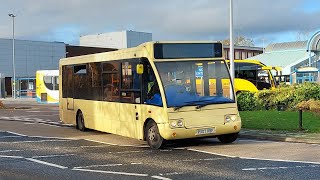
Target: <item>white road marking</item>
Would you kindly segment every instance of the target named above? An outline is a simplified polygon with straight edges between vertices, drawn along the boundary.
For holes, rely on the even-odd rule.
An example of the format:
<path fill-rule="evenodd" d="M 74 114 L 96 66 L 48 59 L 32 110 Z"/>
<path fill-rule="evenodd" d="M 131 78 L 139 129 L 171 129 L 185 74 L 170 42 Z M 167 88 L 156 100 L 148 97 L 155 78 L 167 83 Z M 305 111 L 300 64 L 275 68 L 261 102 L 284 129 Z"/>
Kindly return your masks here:
<path fill-rule="evenodd" d="M 320 165 L 320 162 L 316 162 L 304 161 L 299 161 L 289 160 L 275 159 L 271 159 L 257 158 L 241 157 L 238 158 L 243 159 L 254 160 L 269 161 L 283 162 L 298 163 L 311 164 L 315 164 Z"/>
<path fill-rule="evenodd" d="M 13 152 L 20 152 L 25 150 L 2 150 L 4 151 L 0 151 L 0 153 Z"/>
<path fill-rule="evenodd" d="M 227 158 L 209 158 L 207 159 L 194 159 L 180 160 L 174 160 L 177 162 L 181 161 L 184 162 L 201 161 L 211 161 L 225 159 Z"/>
<path fill-rule="evenodd" d="M 226 157 L 235 158 L 236 156 L 225 155 L 223 154 L 216 153 L 210 152 L 199 150 L 188 148 L 186 149 L 188 150 L 198 152 L 209 154 L 221 156 Z"/>
<path fill-rule="evenodd" d="M 61 155 L 51 155 L 39 156 L 35 156 L 31 157 L 34 159 L 41 158 L 47 158 L 58 157 L 73 156 L 76 154 L 63 154 Z"/>
<path fill-rule="evenodd" d="M 110 174 L 126 175 L 131 176 L 135 176 L 146 177 L 149 175 L 147 174 L 130 173 L 124 172 L 106 171 L 98 170 L 84 169 L 71 169 L 77 171 L 93 172 L 103 173 Z"/>
<path fill-rule="evenodd" d="M 20 159 L 24 157 L 20 156 L 12 156 L 0 155 L 0 159 L 1 157 L 5 158 L 7 158 Z"/>
<path fill-rule="evenodd" d="M 19 136 L 27 136 L 22 134 L 21 134 L 9 131 L 5 131 L 8 133 L 9 133 Z"/>
<path fill-rule="evenodd" d="M 171 173 L 159 173 L 159 175 L 164 176 L 177 175 L 186 174 L 182 172 L 173 172 Z"/>
<path fill-rule="evenodd" d="M 74 167 L 74 169 L 82 169 L 94 167 L 112 167 L 117 166 L 121 166 L 124 164 L 106 164 L 104 165 L 94 165 L 84 166 Z"/>
<path fill-rule="evenodd" d="M 24 158 L 27 160 L 41 164 L 43 164 L 49 166 L 56 167 L 62 169 L 67 169 L 68 167 L 63 166 L 51 163 L 50 163 L 43 161 L 35 159 L 29 158 Z"/>
<path fill-rule="evenodd" d="M 129 164 L 136 165 L 141 165 L 143 163 L 138 162 L 140 163 L 131 163 Z"/>
<path fill-rule="evenodd" d="M 23 124 L 30 125 L 34 125 L 36 123 L 32 123 L 28 122 L 29 123 L 25 123 Z"/>
<path fill-rule="evenodd" d="M 164 177 L 158 176 L 150 176 L 153 178 L 163 180 L 170 180 L 172 179 Z"/>
<path fill-rule="evenodd" d="M 62 142 L 66 141 L 64 142 L 71 141 L 73 140 L 66 140 L 58 139 L 56 140 L 46 140 L 32 141 L 21 141 L 7 142 L 0 142 L 0 144 L 4 144 L 11 143 L 9 144 L 14 143 L 14 144 L 17 143 L 37 143 L 41 142 L 39 143 L 44 142 Z"/>
<path fill-rule="evenodd" d="M 74 167 L 74 169 L 82 169 L 94 167 L 109 167 L 118 166 L 129 165 L 127 164 L 104 164 L 102 165 L 94 165 L 84 166 Z M 132 165 L 140 165 L 143 163 L 139 162 L 137 163 L 129 163 Z"/>
<path fill-rule="evenodd" d="M 254 168 L 249 168 L 241 169 L 244 171 L 250 171 L 265 170 L 271 170 L 286 169 L 301 168 L 313 168 L 320 167 L 319 165 L 311 165 L 307 166 L 300 166 L 284 167 L 270 167 Z"/>
<path fill-rule="evenodd" d="M 39 124 L 47 126 L 56 127 L 60 128 L 60 126 L 49 124 L 39 122 Z"/>
<path fill-rule="evenodd" d="M 258 158 L 242 157 L 233 156 L 227 155 L 216 153 L 205 151 L 199 150 L 188 148 L 186 149 L 188 150 L 198 152 L 209 154 L 221 156 L 226 157 L 232 158 L 236 158 L 252 160 L 270 161 L 284 162 L 297 163 L 311 164 L 315 164 L 320 165 L 320 162 L 304 161 L 285 160 L 281 159 L 272 159 Z"/>

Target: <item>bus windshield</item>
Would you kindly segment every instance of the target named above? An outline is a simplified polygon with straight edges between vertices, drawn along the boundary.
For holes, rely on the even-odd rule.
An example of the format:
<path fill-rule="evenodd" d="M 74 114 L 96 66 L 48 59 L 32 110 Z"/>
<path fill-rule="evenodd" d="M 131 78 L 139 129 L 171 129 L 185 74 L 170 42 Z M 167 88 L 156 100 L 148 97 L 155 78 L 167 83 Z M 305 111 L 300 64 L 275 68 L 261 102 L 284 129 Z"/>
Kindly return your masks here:
<path fill-rule="evenodd" d="M 232 87 L 230 83 L 230 76 L 226 65 L 223 60 L 216 60 L 214 61 L 190 61 L 168 62 L 156 62 L 155 64 L 160 75 L 161 79 L 164 89 L 168 107 L 173 107 L 177 108 L 185 106 L 196 106 L 199 108 L 210 104 L 233 103 L 235 102 L 231 98 L 230 93 L 233 93 Z"/>

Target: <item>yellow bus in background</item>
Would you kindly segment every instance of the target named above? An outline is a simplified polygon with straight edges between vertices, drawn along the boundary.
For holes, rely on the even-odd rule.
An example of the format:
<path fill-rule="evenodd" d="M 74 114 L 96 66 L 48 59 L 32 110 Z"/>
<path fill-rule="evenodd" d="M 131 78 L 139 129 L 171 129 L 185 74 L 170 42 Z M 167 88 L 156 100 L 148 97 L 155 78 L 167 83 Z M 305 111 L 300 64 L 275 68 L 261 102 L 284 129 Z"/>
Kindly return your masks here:
<path fill-rule="evenodd" d="M 38 70 L 36 73 L 36 96 L 37 102 L 42 103 L 56 104 L 59 103 L 59 70 Z"/>
<path fill-rule="evenodd" d="M 280 68 L 267 66 L 259 61 L 255 60 L 234 60 L 235 72 L 235 78 L 234 82 L 235 86 L 235 90 L 236 94 L 237 94 L 243 91 L 256 92 L 260 90 L 267 89 L 272 89 L 276 88 L 276 83 L 271 71 L 274 70 L 279 74 Z M 229 66 L 229 61 L 227 61 L 227 62 Z"/>
<path fill-rule="evenodd" d="M 217 137 L 222 143 L 230 143 L 236 140 L 241 127 L 241 121 L 234 98 L 234 91 L 230 82 L 230 74 L 226 63 L 222 55 L 222 44 L 213 42 L 148 42 L 137 47 L 115 51 L 67 58 L 61 59 L 59 67 L 60 73 L 60 118 L 63 122 L 76 125 L 79 130 L 84 131 L 86 128 L 120 135 L 147 141 L 148 145 L 152 148 L 160 148 L 169 140 L 203 137 Z"/>

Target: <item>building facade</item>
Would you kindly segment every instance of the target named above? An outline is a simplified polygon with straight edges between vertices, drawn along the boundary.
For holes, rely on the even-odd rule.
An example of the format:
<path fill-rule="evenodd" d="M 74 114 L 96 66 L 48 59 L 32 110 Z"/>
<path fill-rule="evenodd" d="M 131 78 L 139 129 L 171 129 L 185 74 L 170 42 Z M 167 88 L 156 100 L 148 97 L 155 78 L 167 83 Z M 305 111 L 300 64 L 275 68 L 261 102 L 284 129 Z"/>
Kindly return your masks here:
<path fill-rule="evenodd" d="M 234 59 L 241 60 L 253 57 L 263 53 L 263 48 L 259 47 L 254 47 L 238 46 L 234 46 Z M 224 46 L 224 49 L 225 59 L 230 60 L 230 47 L 228 46 Z"/>
<path fill-rule="evenodd" d="M 105 48 L 110 48 L 121 49 L 126 48 L 135 47 L 145 42 L 153 41 L 152 40 L 152 33 L 141 32 L 133 31 L 121 31 L 119 32 L 113 32 L 100 34 L 90 35 L 81 36 L 80 39 L 80 46 L 98 47 Z"/>
<path fill-rule="evenodd" d="M 296 73 L 301 68 L 310 67 L 314 67 L 319 69 L 320 61 L 320 31 L 318 31 L 313 34 L 309 40 L 303 41 L 299 41 L 279 43 L 271 44 L 266 47 L 266 48 L 264 53 L 247 59 L 251 59 L 258 60 L 269 66 L 277 66 L 282 68 L 282 76 L 286 76 L 287 82 L 292 82 L 292 74 Z M 312 77 L 306 77 L 305 81 L 309 81 L 310 78 L 313 81 L 319 81 L 319 77 L 315 77 L 317 73 Z M 304 80 L 300 81 L 304 83 Z M 307 75 L 301 74 L 303 76 Z M 310 75 L 310 73 L 306 73 Z"/>

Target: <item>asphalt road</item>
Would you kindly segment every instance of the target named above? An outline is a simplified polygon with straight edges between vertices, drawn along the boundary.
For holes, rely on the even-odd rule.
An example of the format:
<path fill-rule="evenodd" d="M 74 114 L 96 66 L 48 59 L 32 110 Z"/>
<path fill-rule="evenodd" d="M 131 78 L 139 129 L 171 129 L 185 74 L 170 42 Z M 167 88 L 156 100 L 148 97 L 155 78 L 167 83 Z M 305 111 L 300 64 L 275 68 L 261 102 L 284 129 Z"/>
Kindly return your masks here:
<path fill-rule="evenodd" d="M 153 150 L 148 147 L 145 142 L 110 134 L 93 131 L 85 132 L 79 132 L 73 127 L 60 126 L 57 106 L 47 105 L 33 106 L 16 110 L 0 110 L 0 179 L 165 179 L 286 179 L 319 179 L 320 165 L 320 146 L 306 144 L 249 140 L 243 139 L 229 145 L 224 145 L 213 139 L 197 139 L 172 142 L 166 149 L 158 150 Z"/>

